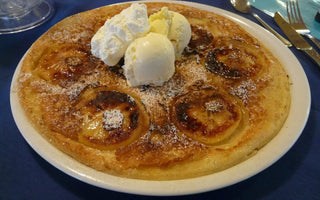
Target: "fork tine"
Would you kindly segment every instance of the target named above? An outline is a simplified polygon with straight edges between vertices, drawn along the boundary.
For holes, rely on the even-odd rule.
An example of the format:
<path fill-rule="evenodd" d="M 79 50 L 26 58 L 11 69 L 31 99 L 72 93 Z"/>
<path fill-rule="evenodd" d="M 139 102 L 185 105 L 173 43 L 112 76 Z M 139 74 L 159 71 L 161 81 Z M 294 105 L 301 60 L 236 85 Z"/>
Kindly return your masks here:
<path fill-rule="evenodd" d="M 290 1 L 287 1 L 286 4 L 287 15 L 288 17 L 289 23 L 292 23 L 291 11 L 289 10 L 291 9 L 290 6 Z"/>
<path fill-rule="evenodd" d="M 292 2 L 292 6 L 293 12 L 295 19 L 295 23 L 299 23 L 299 19 L 298 14 L 296 3 L 298 1 L 292 0 L 294 1 L 290 1 Z"/>
<path fill-rule="evenodd" d="M 289 23 L 296 23 L 297 14 L 296 16 L 296 14 L 294 2 L 291 0 L 289 1 L 287 1 L 287 16 L 288 14 Z"/>
<path fill-rule="evenodd" d="M 303 20 L 300 10 L 298 0 L 296 2 L 296 9 L 298 12 L 298 16 L 300 17 L 297 18 L 299 22 L 300 20 L 300 23 L 304 23 Z"/>
<path fill-rule="evenodd" d="M 300 10 L 298 0 L 290 0 L 286 2 L 287 12 L 288 17 L 289 21 L 289 23 L 304 23 Z"/>

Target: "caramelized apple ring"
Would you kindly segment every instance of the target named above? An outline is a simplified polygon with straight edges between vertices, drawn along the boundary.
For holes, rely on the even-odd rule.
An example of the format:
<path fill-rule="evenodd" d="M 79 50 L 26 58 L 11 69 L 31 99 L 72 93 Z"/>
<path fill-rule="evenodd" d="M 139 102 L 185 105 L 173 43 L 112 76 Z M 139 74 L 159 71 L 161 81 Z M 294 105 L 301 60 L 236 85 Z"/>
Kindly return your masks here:
<path fill-rule="evenodd" d="M 201 26 L 196 25 L 192 25 L 191 28 L 192 32 L 190 41 L 184 53 L 187 54 L 193 54 L 191 53 L 198 54 L 200 57 L 207 49 L 212 48 L 212 42 L 214 41 L 214 37 L 212 33 L 211 33 L 205 28 Z"/>
<path fill-rule="evenodd" d="M 259 46 L 248 42 L 242 38 L 218 38 L 215 42 L 213 50 L 207 52 L 205 60 L 205 66 L 207 70 L 211 72 L 219 75 L 229 79 L 237 79 L 241 78 L 244 79 L 257 76 L 263 71 L 263 66 L 267 66 L 270 61 L 265 57 L 263 52 L 259 53 L 261 50 Z"/>
<path fill-rule="evenodd" d="M 200 142 L 211 145 L 221 144 L 237 132 L 240 131 L 247 118 L 247 113 L 239 100 L 233 96 L 223 92 L 219 92 L 214 89 L 209 89 L 209 88 L 189 92 L 176 98 L 170 110 L 170 115 L 174 123 L 180 131 L 189 137 Z"/>
<path fill-rule="evenodd" d="M 97 66 L 98 66 L 100 61 L 91 55 L 89 48 L 83 45 L 77 44 L 60 44 L 44 51 L 40 58 L 38 59 L 38 63 L 34 66 L 38 66 L 34 69 L 34 73 L 38 75 L 42 79 L 61 86 L 66 87 L 77 81 L 81 75 L 85 74 L 93 70 Z"/>
<path fill-rule="evenodd" d="M 82 126 L 82 130 L 79 136 L 79 141 L 89 146 L 100 149 L 113 149 L 130 144 L 132 142 L 143 133 L 146 133 L 149 129 L 149 120 L 144 107 L 140 100 L 134 97 L 123 92 L 105 87 L 99 87 L 97 88 L 90 88 L 84 91 L 81 95 L 78 103 L 76 107 L 82 111 L 80 112 L 84 115 Z"/>

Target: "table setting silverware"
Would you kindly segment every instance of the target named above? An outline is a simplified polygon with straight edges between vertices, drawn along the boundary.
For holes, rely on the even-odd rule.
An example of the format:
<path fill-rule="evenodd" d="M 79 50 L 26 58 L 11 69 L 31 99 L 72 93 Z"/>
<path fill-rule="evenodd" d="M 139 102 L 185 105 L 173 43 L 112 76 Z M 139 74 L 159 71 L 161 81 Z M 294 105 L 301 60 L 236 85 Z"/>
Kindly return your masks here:
<path fill-rule="evenodd" d="M 286 46 L 291 47 L 292 45 L 288 40 L 283 37 L 272 28 L 265 22 L 259 17 L 259 15 L 253 12 L 252 11 L 251 6 L 248 0 L 230 0 L 230 2 L 235 9 L 240 12 L 245 13 L 251 14 L 253 16 L 268 30 L 272 33 L 286 45 Z"/>
<path fill-rule="evenodd" d="M 300 10 L 298 0 L 290 0 L 286 2 L 286 4 L 287 14 L 289 22 L 296 31 L 300 34 L 307 37 L 320 49 L 320 44 L 318 40 L 314 37 L 311 35 L 311 31 L 307 28 L 303 20 Z"/>
<path fill-rule="evenodd" d="M 291 26 L 281 15 L 279 12 L 276 12 L 274 16 L 274 19 L 278 25 L 285 34 L 289 39 L 294 46 L 299 50 L 303 51 L 304 52 L 314 60 L 318 65 L 320 68 L 320 56 L 315 49 L 313 49 L 311 45 Z"/>

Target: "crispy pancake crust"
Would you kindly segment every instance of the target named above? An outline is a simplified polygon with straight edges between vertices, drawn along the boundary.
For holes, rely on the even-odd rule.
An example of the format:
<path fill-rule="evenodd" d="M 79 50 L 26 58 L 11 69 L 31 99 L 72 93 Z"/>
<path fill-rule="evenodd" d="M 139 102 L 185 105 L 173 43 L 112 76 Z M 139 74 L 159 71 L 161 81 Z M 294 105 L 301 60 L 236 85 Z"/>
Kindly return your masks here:
<path fill-rule="evenodd" d="M 167 3 L 146 3 L 149 15 L 160 10 L 164 6 L 185 16 L 192 26 L 192 38 L 181 59 L 176 62 L 176 72 L 171 80 L 159 87 L 148 86 L 132 87 L 128 86 L 122 73 L 121 62 L 116 66 L 110 67 L 91 54 L 90 41 L 97 30 L 104 24 L 105 20 L 119 13 L 131 4 L 121 4 L 108 6 L 88 11 L 66 18 L 51 28 L 34 43 L 24 58 L 19 78 L 19 94 L 20 100 L 31 122 L 44 137 L 59 149 L 80 162 L 97 170 L 120 176 L 142 179 L 164 180 L 189 178 L 209 174 L 231 167 L 252 156 L 278 133 L 287 117 L 290 105 L 289 79 L 284 69 L 276 58 L 256 39 L 234 22 L 214 13 L 179 4 Z"/>

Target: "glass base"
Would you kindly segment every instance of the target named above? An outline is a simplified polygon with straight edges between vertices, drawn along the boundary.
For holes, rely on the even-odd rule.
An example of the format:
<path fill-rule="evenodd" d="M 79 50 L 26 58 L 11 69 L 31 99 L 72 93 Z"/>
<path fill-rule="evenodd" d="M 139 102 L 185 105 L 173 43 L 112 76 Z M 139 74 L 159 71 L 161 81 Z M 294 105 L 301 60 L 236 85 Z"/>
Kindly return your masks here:
<path fill-rule="evenodd" d="M 0 16 L 0 35 L 3 34 L 7 34 L 20 32 L 31 29 L 38 26 L 42 24 L 52 17 L 54 10 L 50 0 L 44 0 L 39 4 L 34 7 L 30 10 L 20 15 L 14 16 Z"/>

